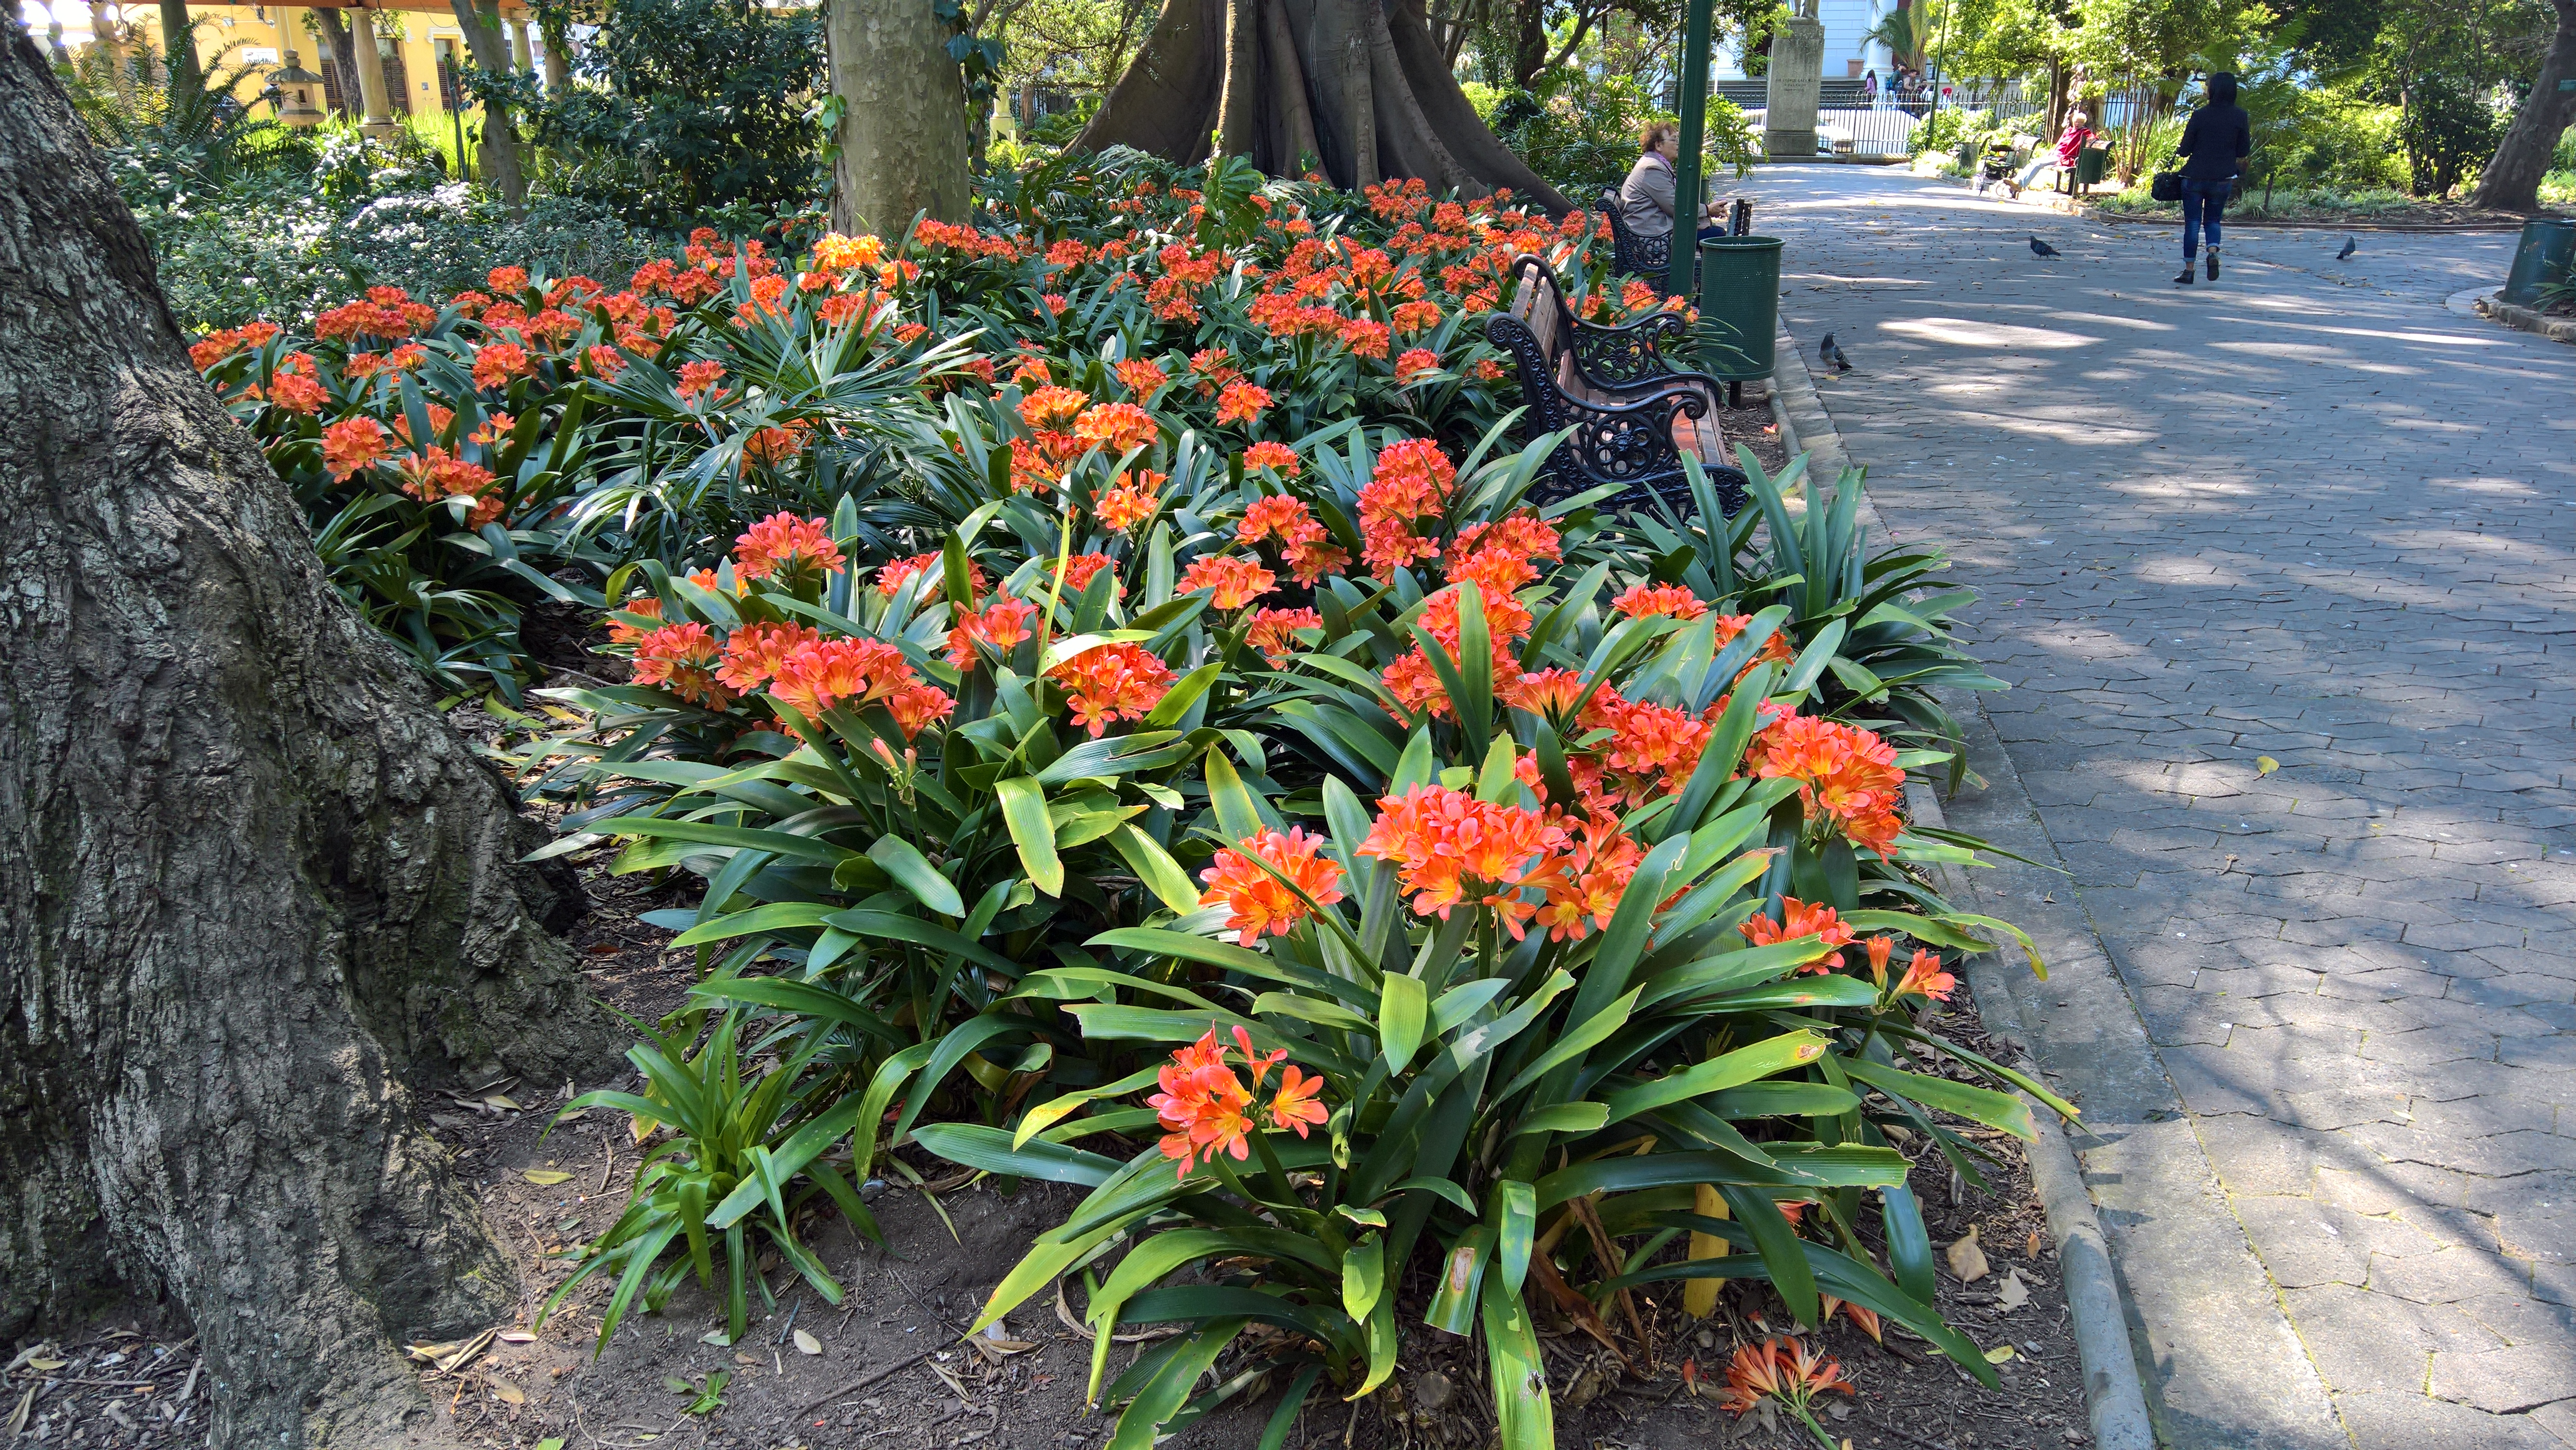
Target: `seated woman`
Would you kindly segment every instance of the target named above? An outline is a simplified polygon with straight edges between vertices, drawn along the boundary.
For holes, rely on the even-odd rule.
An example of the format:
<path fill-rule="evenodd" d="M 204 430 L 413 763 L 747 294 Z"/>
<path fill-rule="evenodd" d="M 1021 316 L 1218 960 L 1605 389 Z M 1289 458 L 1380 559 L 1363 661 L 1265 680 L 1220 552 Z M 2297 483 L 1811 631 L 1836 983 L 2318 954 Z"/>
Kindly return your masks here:
<path fill-rule="evenodd" d="M 1679 155 L 1678 126 L 1671 122 L 1650 122 L 1640 134 L 1642 154 L 1629 173 L 1619 195 L 1627 226 L 1640 237 L 1650 239 L 1669 236 L 1675 228 L 1677 182 L 1674 169 Z M 1702 240 L 1724 235 L 1722 227 L 1708 225 L 1717 215 L 1718 203 L 1711 202 L 1696 208 L 1697 237 Z"/>
<path fill-rule="evenodd" d="M 2015 197 L 2044 171 L 2053 168 L 2072 174 L 2083 150 L 2102 134 L 2089 129 L 2089 117 L 2085 111 L 2078 109 L 2071 113 L 2067 124 L 2053 152 L 2042 152 L 2034 156 L 2029 164 L 2009 185 Z"/>

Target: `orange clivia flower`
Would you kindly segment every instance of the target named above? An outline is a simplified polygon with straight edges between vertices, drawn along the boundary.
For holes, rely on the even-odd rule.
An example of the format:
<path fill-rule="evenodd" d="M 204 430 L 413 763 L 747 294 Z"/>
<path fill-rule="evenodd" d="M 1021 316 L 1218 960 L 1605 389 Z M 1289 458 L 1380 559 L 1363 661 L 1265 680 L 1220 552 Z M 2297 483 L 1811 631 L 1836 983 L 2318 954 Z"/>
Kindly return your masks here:
<path fill-rule="evenodd" d="M 1451 908 L 1467 900 L 1473 882 L 1488 888 L 1475 904 L 1494 907 L 1516 939 L 1538 908 L 1522 899 L 1518 889 L 1541 860 L 1567 843 L 1567 833 L 1534 810 L 1481 801 L 1463 792 L 1423 783 L 1400 797 L 1383 797 L 1370 834 L 1358 852 L 1397 864 L 1401 888 L 1413 894 L 1412 909 L 1418 914 L 1448 917 Z"/>
<path fill-rule="evenodd" d="M 1206 589 L 1212 592 L 1211 607 L 1223 611 L 1239 610 L 1272 591 L 1277 581 L 1277 576 L 1254 559 L 1237 556 L 1216 556 L 1202 555 L 1192 561 L 1177 583 L 1177 592 L 1184 594 Z"/>
<path fill-rule="evenodd" d="M 780 674 L 787 658 L 803 646 L 819 642 L 822 637 L 815 630 L 792 624 L 754 624 L 735 630 L 725 642 L 723 660 L 716 677 L 728 687 L 749 694 Z M 712 587 L 713 573 L 709 570 L 707 587 Z"/>
<path fill-rule="evenodd" d="M 525 347 L 512 342 L 488 342 L 477 351 L 472 367 L 472 381 L 477 389 L 505 387 L 511 379 L 529 375 L 532 370 L 531 358 Z"/>
<path fill-rule="evenodd" d="M 1255 422 L 1272 403 L 1273 397 L 1267 389 L 1240 381 L 1227 383 L 1220 392 L 1215 421 L 1220 425 Z"/>
<path fill-rule="evenodd" d="M 1727 1374 L 1727 1389 L 1718 1404 L 1741 1415 L 1752 1410 L 1766 1397 L 1779 1401 L 1812 1428 L 1816 1427 L 1808 1406 L 1817 1395 L 1836 1390 L 1856 1397 L 1856 1387 L 1841 1375 L 1839 1364 L 1809 1350 L 1803 1341 L 1777 1335 L 1758 1345 L 1737 1349 Z"/>
<path fill-rule="evenodd" d="M 1955 976 L 1941 969 L 1940 959 L 1933 952 L 1917 949 L 1893 994 L 1898 998 L 1918 994 L 1934 1000 L 1946 1001 L 1956 985 Z"/>
<path fill-rule="evenodd" d="M 1148 447 L 1159 437 L 1159 426 L 1150 413 L 1132 403 L 1115 402 L 1094 405 L 1084 410 L 1074 422 L 1073 434 L 1086 444 L 1099 444 L 1110 456 L 1122 455 L 1130 450 Z"/>
<path fill-rule="evenodd" d="M 1247 946 L 1263 934 L 1285 935 L 1314 909 L 1278 878 L 1282 875 L 1322 906 L 1341 901 L 1342 867 L 1318 854 L 1325 840 L 1294 827 L 1285 834 L 1269 829 L 1217 852 L 1213 865 L 1200 874 L 1208 886 L 1199 903 L 1203 907 L 1224 905 L 1230 914 L 1227 924 Z M 1277 870 L 1279 877 L 1262 869 L 1255 859 Z"/>
<path fill-rule="evenodd" d="M 738 579 L 757 580 L 777 575 L 793 576 L 803 572 L 826 572 L 841 566 L 844 560 L 824 520 L 800 518 L 790 512 L 782 511 L 751 525 L 736 541 L 736 572 Z"/>
<path fill-rule="evenodd" d="M 1157 1074 L 1158 1092 L 1147 1100 L 1168 1132 L 1159 1144 L 1163 1155 L 1178 1161 L 1177 1177 L 1184 1179 L 1197 1163 L 1213 1162 L 1220 1150 L 1239 1162 L 1249 1159 L 1248 1136 L 1256 1130 L 1254 1098 L 1271 1068 L 1287 1057 L 1284 1049 L 1264 1055 L 1254 1052 L 1248 1032 L 1238 1025 L 1232 1034 L 1253 1075 L 1248 1088 L 1227 1060 L 1228 1050 L 1213 1027 L 1195 1043 L 1177 1049 Z M 1289 1064 L 1267 1111 L 1275 1127 L 1306 1133 L 1307 1125 L 1324 1123 L 1329 1115 L 1316 1099 L 1323 1083 Z"/>
<path fill-rule="evenodd" d="M 722 648 L 702 623 L 690 622 L 666 626 L 641 637 L 635 647 L 633 678 L 637 684 L 662 686 L 678 697 L 712 710 L 723 709 L 733 698 L 713 670 Z"/>
<path fill-rule="evenodd" d="M 1274 536 L 1286 545 L 1324 536 L 1323 526 L 1314 519 L 1305 501 L 1291 495 L 1273 495 L 1254 499 L 1247 505 L 1236 535 L 1237 541 L 1244 544 L 1255 544 Z"/>
<path fill-rule="evenodd" d="M 1123 594 L 1123 581 L 1117 580 L 1114 560 L 1108 555 L 1097 553 L 1084 553 L 1070 556 L 1065 563 L 1063 589 L 1069 595 L 1079 594 L 1087 589 L 1092 580 L 1104 570 L 1110 570 L 1112 574 L 1112 594 Z"/>
<path fill-rule="evenodd" d="M 1280 1087 L 1269 1106 L 1269 1114 L 1274 1127 L 1281 1129 L 1293 1128 L 1301 1139 L 1308 1135 L 1309 1125 L 1320 1126 L 1328 1121 L 1329 1113 L 1317 1099 L 1324 1085 L 1320 1077 L 1307 1077 L 1298 1065 L 1290 1064 L 1283 1069 Z"/>
<path fill-rule="evenodd" d="M 613 618 L 607 621 L 611 644 L 628 645 L 637 643 L 649 632 L 646 628 Z M 656 621 L 662 618 L 662 602 L 658 597 L 644 596 L 624 602 L 619 612 Z"/>
<path fill-rule="evenodd" d="M 1129 531 L 1151 519 L 1159 508 L 1161 487 L 1169 476 L 1147 470 L 1137 470 L 1133 474 L 1121 473 L 1114 479 L 1111 487 L 1096 494 L 1093 505 L 1095 515 L 1104 527 L 1120 531 Z"/>
<path fill-rule="evenodd" d="M 1298 629 L 1322 629 L 1323 621 L 1319 611 L 1312 609 L 1264 608 L 1252 615 L 1245 637 L 1275 667 L 1284 665 L 1292 654 L 1302 647 L 1292 633 Z"/>
<path fill-rule="evenodd" d="M 843 703 L 861 707 L 887 701 L 905 691 L 935 689 L 922 681 L 899 646 L 882 639 L 833 638 L 806 643 L 791 651 L 779 664 L 771 693 L 810 718 Z"/>
<path fill-rule="evenodd" d="M 997 598 L 980 612 L 960 609 L 948 637 L 947 661 L 960 672 L 972 671 L 979 661 L 975 645 L 979 640 L 1006 658 L 1012 646 L 1034 634 L 1031 624 L 1038 612 L 1035 606 L 1015 599 Z"/>
<path fill-rule="evenodd" d="M 1108 725 L 1123 720 L 1142 720 L 1169 691 L 1176 675 L 1163 660 L 1132 641 L 1095 645 L 1048 670 L 1046 678 L 1064 691 L 1075 723 L 1083 725 L 1093 738 L 1103 735 Z"/>
<path fill-rule="evenodd" d="M 1424 373 L 1437 371 L 1441 365 L 1439 353 L 1427 348 L 1414 348 L 1405 350 L 1396 360 L 1393 368 L 1398 385 L 1409 385 Z"/>
<path fill-rule="evenodd" d="M 1090 405 L 1090 398 L 1079 390 L 1049 384 L 1038 388 L 1026 396 L 1020 405 L 1021 416 L 1030 427 L 1040 429 L 1060 427 L 1071 422 Z"/>
<path fill-rule="evenodd" d="M 388 434 L 374 419 L 359 415 L 325 426 L 322 436 L 322 449 L 326 470 L 334 480 L 344 479 L 385 459 L 389 454 Z"/>
<path fill-rule="evenodd" d="M 1613 600 L 1613 609 L 1632 618 L 1668 616 L 1685 621 L 1695 620 L 1709 613 L 1708 607 L 1685 586 L 1675 585 L 1656 587 L 1640 583 L 1632 586 Z"/>
<path fill-rule="evenodd" d="M 918 593 L 918 601 L 925 602 L 940 596 L 945 586 L 943 555 L 937 550 L 889 561 L 876 575 L 876 587 L 882 595 L 891 598 L 915 575 L 927 572 L 928 577 Z M 986 588 L 986 580 L 979 564 L 971 560 L 968 564 L 969 589 L 979 594 Z"/>
<path fill-rule="evenodd" d="M 1139 399 L 1149 398 L 1171 380 L 1160 365 L 1150 360 L 1130 358 L 1121 361 L 1113 368 L 1113 373 L 1126 388 Z"/>
<path fill-rule="evenodd" d="M 1287 478 L 1298 477 L 1300 470 L 1300 462 L 1294 450 L 1286 444 L 1267 440 L 1251 444 L 1241 457 L 1246 473 L 1265 468 L 1270 469 Z"/>
<path fill-rule="evenodd" d="M 1857 937 L 1853 928 L 1841 920 L 1833 906 L 1805 903 L 1792 896 L 1783 899 L 1783 921 L 1776 922 L 1766 915 L 1756 915 L 1737 928 L 1749 941 L 1758 946 L 1815 935 L 1821 937 L 1825 946 L 1835 949 L 1818 961 L 1800 969 L 1802 973 L 1822 973 L 1845 965 L 1839 948 L 1851 944 Z"/>
<path fill-rule="evenodd" d="M 1745 758 L 1758 777 L 1798 780 L 1811 824 L 1833 826 L 1857 847 L 1891 857 L 1903 822 L 1897 813 L 1903 797 L 1904 777 L 1894 749 L 1872 731 L 1792 713 L 1759 730 Z"/>

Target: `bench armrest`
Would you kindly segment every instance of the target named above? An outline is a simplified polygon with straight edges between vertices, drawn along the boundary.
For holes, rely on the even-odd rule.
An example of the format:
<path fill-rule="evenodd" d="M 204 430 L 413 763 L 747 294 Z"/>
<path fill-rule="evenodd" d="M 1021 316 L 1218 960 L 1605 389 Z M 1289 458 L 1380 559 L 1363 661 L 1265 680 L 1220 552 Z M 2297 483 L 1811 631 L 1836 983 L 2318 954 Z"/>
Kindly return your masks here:
<path fill-rule="evenodd" d="M 1661 311 L 1625 324 L 1596 324 L 1577 320 L 1572 345 L 1578 367 L 1592 385 L 1607 389 L 1633 385 L 1681 372 L 1664 353 L 1665 347 L 1680 348 L 1689 338 L 1688 324 L 1675 312 Z"/>

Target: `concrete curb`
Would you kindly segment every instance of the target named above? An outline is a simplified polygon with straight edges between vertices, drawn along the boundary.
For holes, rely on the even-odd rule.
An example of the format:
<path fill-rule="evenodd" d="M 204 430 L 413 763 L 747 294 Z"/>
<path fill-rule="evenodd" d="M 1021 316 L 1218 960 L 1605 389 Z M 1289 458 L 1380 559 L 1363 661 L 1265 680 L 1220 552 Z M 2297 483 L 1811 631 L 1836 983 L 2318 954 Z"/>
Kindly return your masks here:
<path fill-rule="evenodd" d="M 2034 1182 L 2055 1240 L 2096 1450 L 2156 1450 L 2157 1440 L 2147 1408 L 2128 1311 L 2093 1200 L 2055 1113 L 2032 1102 L 2039 1136 L 2029 1153 Z M 1810 475 L 1838 479 L 1849 460 L 1794 341 L 1783 331 L 1776 354 L 1771 400 L 1783 444 L 1793 458 L 1804 448 L 1810 457 Z M 2001 984 L 2001 967 L 1995 953 L 1970 959 L 1970 989 L 1988 1030 L 2008 1043 L 2012 1065 L 2036 1079 L 2038 1071 L 2016 1000 Z M 1907 782 L 1908 812 L 1938 829 L 1945 820 L 1935 793 L 1921 781 Z M 1963 903 L 1973 899 L 1945 866 L 1934 871 L 1944 896 Z M 1865 525 L 1884 537 L 1885 527 L 1865 491 L 1856 514 Z"/>
<path fill-rule="evenodd" d="M 2576 343 L 2576 318 L 2548 316 L 2528 307 L 2503 301 L 2499 295 L 2488 294 L 2475 297 L 2470 305 L 2476 314 L 2511 328 L 2536 334 L 2560 343 Z"/>

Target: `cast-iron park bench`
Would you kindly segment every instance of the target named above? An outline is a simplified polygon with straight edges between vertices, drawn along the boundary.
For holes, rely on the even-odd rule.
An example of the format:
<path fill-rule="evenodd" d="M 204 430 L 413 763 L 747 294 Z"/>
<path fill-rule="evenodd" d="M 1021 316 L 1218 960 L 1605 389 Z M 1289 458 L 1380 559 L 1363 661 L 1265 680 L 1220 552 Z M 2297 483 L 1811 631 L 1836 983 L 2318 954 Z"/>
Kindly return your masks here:
<path fill-rule="evenodd" d="M 1525 254 L 1516 259 L 1517 284 L 1509 307 L 1486 323 L 1487 337 L 1512 355 L 1527 406 L 1522 425 L 1525 437 L 1573 429 L 1548 457 L 1549 481 L 1533 491 L 1533 502 L 1546 502 L 1612 483 L 1621 489 L 1598 506 L 1612 512 L 1647 510 L 1657 498 L 1685 519 L 1695 511 L 1680 459 L 1685 446 L 1699 459 L 1724 512 L 1731 517 L 1747 503 L 1746 476 L 1724 463 L 1724 440 L 1718 413 L 1721 386 L 1713 377 L 1672 367 L 1663 349 L 1683 346 L 1689 331 L 1679 312 L 1661 312 L 1618 327 L 1581 322 L 1569 311 L 1556 275 L 1543 258 Z"/>

